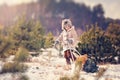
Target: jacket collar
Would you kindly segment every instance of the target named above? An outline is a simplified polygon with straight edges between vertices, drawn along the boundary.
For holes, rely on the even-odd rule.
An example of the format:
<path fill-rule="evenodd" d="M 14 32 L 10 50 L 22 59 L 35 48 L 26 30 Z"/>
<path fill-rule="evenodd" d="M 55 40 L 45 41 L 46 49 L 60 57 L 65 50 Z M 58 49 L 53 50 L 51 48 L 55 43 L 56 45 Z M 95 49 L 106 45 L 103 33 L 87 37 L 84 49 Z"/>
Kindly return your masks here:
<path fill-rule="evenodd" d="M 68 30 L 67 31 L 64 29 L 65 32 L 69 32 L 74 29 L 74 26 L 73 26 Z"/>

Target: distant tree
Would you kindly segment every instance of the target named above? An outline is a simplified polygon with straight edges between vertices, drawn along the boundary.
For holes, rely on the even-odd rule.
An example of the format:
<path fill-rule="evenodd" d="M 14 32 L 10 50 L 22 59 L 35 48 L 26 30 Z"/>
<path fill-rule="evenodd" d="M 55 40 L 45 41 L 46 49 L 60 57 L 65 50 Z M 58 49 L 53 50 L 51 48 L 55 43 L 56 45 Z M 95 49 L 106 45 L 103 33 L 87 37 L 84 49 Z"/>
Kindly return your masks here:
<path fill-rule="evenodd" d="M 105 27 L 104 24 L 105 19 L 104 15 L 104 11 L 102 6 L 103 5 L 99 4 L 93 7 L 92 16 L 92 20 L 93 24 L 98 23 L 99 26 L 103 28 Z"/>
<path fill-rule="evenodd" d="M 88 7 L 85 4 L 79 4 L 74 2 L 73 0 L 69 1 L 68 0 L 61 0 L 58 2 L 56 0 L 54 0 L 49 3 L 48 6 L 46 10 L 47 13 L 50 13 L 52 14 L 51 17 L 52 18 L 53 22 L 55 22 L 53 23 L 54 24 L 54 26 L 56 25 L 54 23 L 58 23 L 59 24 L 58 22 L 56 21 L 58 18 L 60 20 L 65 18 L 70 18 L 72 20 L 73 23 L 77 28 L 82 28 L 83 30 L 85 30 L 84 26 L 91 23 L 91 18 L 92 18 L 92 12 L 91 12 L 90 7 Z M 60 25 L 57 27 L 58 28 Z M 53 18 L 55 18 L 54 20 Z M 55 27 L 55 28 L 57 28 Z"/>
<path fill-rule="evenodd" d="M 50 1 L 51 0 L 36 0 L 39 2 L 41 9 L 41 11 L 44 15 L 45 10 L 47 6 L 50 2 Z M 55 1 L 53 0 L 51 1 L 51 2 Z"/>

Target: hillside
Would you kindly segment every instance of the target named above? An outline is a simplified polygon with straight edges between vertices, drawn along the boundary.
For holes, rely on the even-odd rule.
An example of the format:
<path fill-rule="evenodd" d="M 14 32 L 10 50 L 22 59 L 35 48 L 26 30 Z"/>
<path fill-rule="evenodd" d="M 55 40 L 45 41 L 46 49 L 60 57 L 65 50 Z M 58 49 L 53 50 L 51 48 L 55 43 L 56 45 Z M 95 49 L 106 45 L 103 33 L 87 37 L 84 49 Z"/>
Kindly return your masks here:
<path fill-rule="evenodd" d="M 61 30 L 61 23 L 62 19 L 66 18 L 70 18 L 71 19 L 73 23 L 76 27 L 77 32 L 80 34 L 84 31 L 86 30 L 86 25 L 88 25 L 88 28 L 91 24 L 95 24 L 97 23 L 102 29 L 106 29 L 109 24 L 110 23 L 114 22 L 116 23 L 120 23 L 120 20 L 115 20 L 111 18 L 108 18 L 104 17 L 105 12 L 103 6 L 100 4 L 98 4 L 92 8 L 89 7 L 91 6 L 86 6 L 86 5 L 82 3 L 80 4 L 76 3 L 71 0 L 71 1 L 64 0 L 60 0 L 60 2 L 58 2 L 55 0 L 49 1 L 45 0 L 45 1 L 32 2 L 27 4 L 23 4 L 11 6 L 9 6 L 5 4 L 0 6 L 0 24 L 4 26 L 10 26 L 15 23 L 18 19 L 20 17 L 24 15 L 25 16 L 27 20 L 33 19 L 35 20 L 39 20 L 42 24 L 47 32 L 51 32 L 56 35 L 57 33 L 58 35 Z"/>

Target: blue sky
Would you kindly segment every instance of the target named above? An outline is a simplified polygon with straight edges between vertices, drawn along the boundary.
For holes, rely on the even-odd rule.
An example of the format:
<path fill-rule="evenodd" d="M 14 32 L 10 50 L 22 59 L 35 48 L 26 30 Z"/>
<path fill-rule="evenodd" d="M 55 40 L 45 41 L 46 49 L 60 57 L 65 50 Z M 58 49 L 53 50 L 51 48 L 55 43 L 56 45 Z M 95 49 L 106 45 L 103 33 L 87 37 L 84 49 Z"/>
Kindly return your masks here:
<path fill-rule="evenodd" d="M 101 5 L 102 3 L 105 13 L 105 17 L 109 17 L 115 19 L 119 18 L 120 20 L 120 11 L 119 6 L 120 8 L 119 4 L 120 6 L 120 0 L 74 0 L 75 2 L 80 3 L 85 3 L 86 5 L 91 7 L 91 8 L 95 5 L 100 3 Z M 33 1 L 38 1 L 36 0 L 0 0 L 0 5 L 5 3 L 9 5 L 13 5 L 23 3 L 27 3 Z"/>

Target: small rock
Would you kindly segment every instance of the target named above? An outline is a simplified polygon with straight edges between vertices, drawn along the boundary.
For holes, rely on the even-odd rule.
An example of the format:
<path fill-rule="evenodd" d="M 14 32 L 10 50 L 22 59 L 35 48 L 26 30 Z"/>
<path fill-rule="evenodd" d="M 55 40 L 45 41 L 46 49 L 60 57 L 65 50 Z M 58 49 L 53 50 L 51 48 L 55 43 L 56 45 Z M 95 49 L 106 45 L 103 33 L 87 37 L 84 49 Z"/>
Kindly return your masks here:
<path fill-rule="evenodd" d="M 39 69 L 39 67 L 36 67 L 36 69 Z"/>

